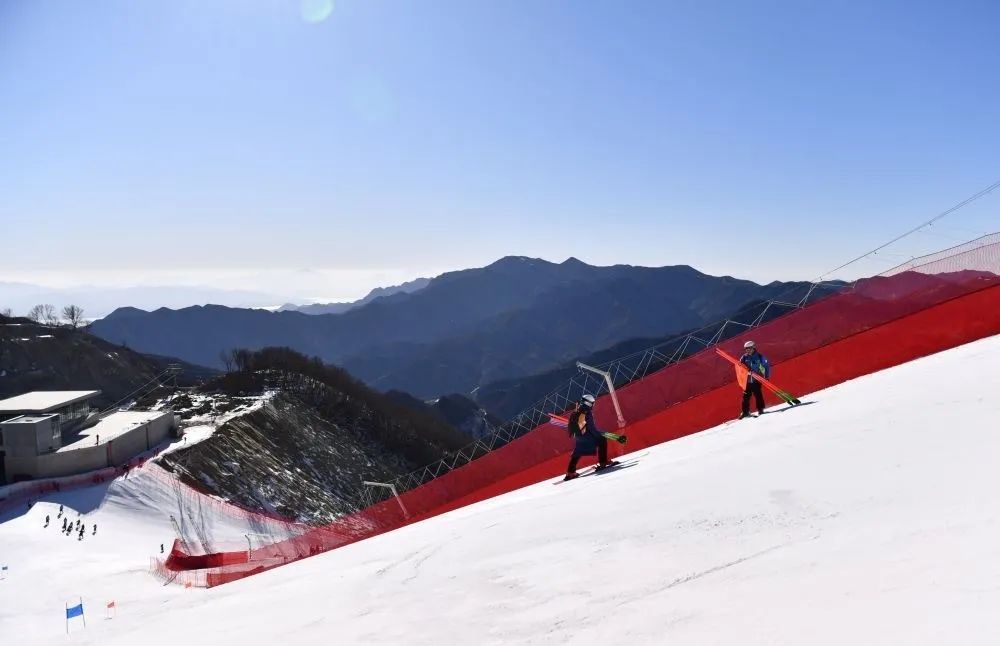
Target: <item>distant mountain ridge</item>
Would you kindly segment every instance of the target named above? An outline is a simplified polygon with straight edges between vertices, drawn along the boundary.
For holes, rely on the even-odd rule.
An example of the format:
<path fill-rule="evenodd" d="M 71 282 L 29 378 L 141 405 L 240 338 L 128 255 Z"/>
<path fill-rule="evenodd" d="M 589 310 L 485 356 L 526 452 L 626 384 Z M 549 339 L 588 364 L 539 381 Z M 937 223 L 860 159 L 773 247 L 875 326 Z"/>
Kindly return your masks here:
<path fill-rule="evenodd" d="M 352 302 L 330 303 L 320 303 L 305 305 L 295 305 L 288 302 L 277 311 L 294 311 L 306 314 L 316 315 L 323 314 L 340 314 L 365 305 L 379 298 L 389 297 L 401 293 L 410 294 L 425 288 L 431 281 L 427 278 L 419 278 L 396 286 L 374 288 L 362 299 Z"/>
<path fill-rule="evenodd" d="M 181 307 L 196 303 L 214 303 L 236 307 L 255 307 L 276 305 L 284 299 L 280 296 L 259 291 L 214 288 L 205 286 L 149 285 L 133 287 L 82 286 L 58 288 L 22 283 L 0 281 L 0 308 L 10 308 L 14 314 L 23 315 L 34 305 L 48 303 L 59 309 L 67 305 L 74 304 L 83 308 L 85 317 L 90 319 L 103 317 L 125 304 L 137 307 L 152 307 L 156 306 Z"/>
<path fill-rule="evenodd" d="M 170 357 L 139 353 L 88 334 L 85 330 L 41 325 L 24 318 L 6 318 L 0 314 L 0 399 L 34 390 L 100 390 L 101 394 L 94 402 L 100 407 L 113 404 L 135 392 L 142 385 L 152 383 L 170 365 L 179 366 L 178 385 L 191 385 L 214 377 L 219 373 L 215 370 L 185 363 Z"/>
<path fill-rule="evenodd" d="M 422 289 L 379 297 L 341 314 L 308 315 L 294 311 L 276 312 L 209 306 L 147 312 L 128 307 L 92 324 L 91 331 L 106 339 L 144 351 L 173 356 L 204 365 L 220 365 L 219 353 L 234 348 L 256 349 L 269 346 L 285 346 L 339 365 L 379 390 L 403 390 L 425 400 L 453 392 L 467 393 L 486 383 L 530 375 L 628 339 L 660 337 L 719 319 L 749 302 L 771 298 L 805 284 L 775 282 L 765 286 L 731 277 L 711 277 L 688 266 L 638 267 L 623 265 L 596 267 L 571 258 L 559 264 L 527 257 L 505 257 L 486 267 L 450 272 L 431 279 Z"/>

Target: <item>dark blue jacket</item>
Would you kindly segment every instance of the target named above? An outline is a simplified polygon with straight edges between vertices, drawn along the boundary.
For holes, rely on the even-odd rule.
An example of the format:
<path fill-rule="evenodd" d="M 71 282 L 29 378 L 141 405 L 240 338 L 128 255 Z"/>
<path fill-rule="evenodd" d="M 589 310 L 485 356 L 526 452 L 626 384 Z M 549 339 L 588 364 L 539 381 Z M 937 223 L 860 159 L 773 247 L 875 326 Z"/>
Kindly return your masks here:
<path fill-rule="evenodd" d="M 587 425 L 586 426 L 586 432 L 575 436 L 575 443 L 574 454 L 582 456 L 589 455 L 593 455 L 597 453 L 598 438 L 601 433 L 596 424 L 592 409 L 587 409 L 585 413 Z"/>
<path fill-rule="evenodd" d="M 766 379 L 770 377 L 770 365 L 768 361 L 759 351 L 756 351 L 749 355 L 743 354 L 740 360 L 748 369 L 750 373 L 748 381 L 754 383 L 753 375 L 758 375 L 762 376 Z"/>

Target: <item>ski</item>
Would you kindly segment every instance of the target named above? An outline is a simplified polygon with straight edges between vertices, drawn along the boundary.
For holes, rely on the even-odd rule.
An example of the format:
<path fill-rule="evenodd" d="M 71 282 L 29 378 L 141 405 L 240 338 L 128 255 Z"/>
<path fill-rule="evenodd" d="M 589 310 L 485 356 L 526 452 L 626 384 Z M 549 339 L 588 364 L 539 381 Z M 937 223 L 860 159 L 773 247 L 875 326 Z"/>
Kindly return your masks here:
<path fill-rule="evenodd" d="M 548 415 L 551 424 L 560 428 L 568 428 L 569 421 L 567 417 L 558 414 L 550 413 Z M 609 432 L 603 432 L 601 433 L 606 439 L 615 441 L 623 445 L 627 443 L 628 439 L 626 435 Z"/>
<path fill-rule="evenodd" d="M 563 484 L 584 477 L 594 475 L 598 475 L 615 471 L 625 468 L 634 466 L 638 463 L 640 458 L 647 456 L 650 452 L 647 451 L 633 456 L 623 456 L 621 460 L 615 464 L 603 469 L 598 469 L 596 465 L 592 465 L 582 470 L 577 477 L 571 480 L 567 480 L 560 478 L 551 484 L 556 485 Z"/>
<path fill-rule="evenodd" d="M 602 432 L 602 434 L 606 439 L 618 442 L 623 445 L 627 443 L 627 436 L 610 432 Z"/>

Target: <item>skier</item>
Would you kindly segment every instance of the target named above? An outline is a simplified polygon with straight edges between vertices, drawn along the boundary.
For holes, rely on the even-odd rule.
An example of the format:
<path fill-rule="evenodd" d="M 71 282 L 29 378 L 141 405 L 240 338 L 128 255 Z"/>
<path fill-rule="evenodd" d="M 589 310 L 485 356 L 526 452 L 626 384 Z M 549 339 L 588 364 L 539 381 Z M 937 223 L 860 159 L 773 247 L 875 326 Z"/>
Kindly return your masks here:
<path fill-rule="evenodd" d="M 750 416 L 749 407 L 751 394 L 754 398 L 758 415 L 764 413 L 765 405 L 761 384 L 754 376 L 759 375 L 766 379 L 770 377 L 770 365 L 766 358 L 757 350 L 755 342 L 751 340 L 744 343 L 744 353 L 740 360 L 748 370 L 746 385 L 742 398 L 740 419 Z"/>
<path fill-rule="evenodd" d="M 61 505 L 60 504 L 58 513 L 57 518 L 61 518 L 63 514 L 63 509 L 64 511 L 63 505 Z"/>
<path fill-rule="evenodd" d="M 602 470 L 610 466 L 614 466 L 617 462 L 607 460 L 607 440 L 596 425 L 592 411 L 595 399 L 592 395 L 586 394 L 576 406 L 569 419 L 569 431 L 576 443 L 568 465 L 565 480 L 570 480 L 580 476 L 575 470 L 580 457 L 597 453 L 598 457 L 598 464 L 595 470 Z"/>
<path fill-rule="evenodd" d="M 44 527 L 46 528 L 49 526 L 50 522 L 50 516 L 48 515 L 46 515 L 45 519 L 45 523 Z"/>
<path fill-rule="evenodd" d="M 97 531 L 97 527 L 96 522 L 93 527 L 93 531 L 92 535 L 96 535 Z"/>
<path fill-rule="evenodd" d="M 67 519 L 63 517 L 62 531 L 65 532 L 67 528 Z"/>

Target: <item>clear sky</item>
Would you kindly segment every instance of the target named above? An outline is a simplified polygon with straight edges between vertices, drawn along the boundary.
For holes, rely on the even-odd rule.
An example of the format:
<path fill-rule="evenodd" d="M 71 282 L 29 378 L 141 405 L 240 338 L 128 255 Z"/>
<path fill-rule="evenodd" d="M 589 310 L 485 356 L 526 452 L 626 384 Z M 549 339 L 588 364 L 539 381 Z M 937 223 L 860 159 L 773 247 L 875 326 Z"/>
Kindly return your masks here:
<path fill-rule="evenodd" d="M 161 0 L 0 0 L 0 279 L 54 284 L 159 282 L 293 291 L 296 276 L 312 276 L 308 292 L 321 299 L 357 296 L 382 283 L 487 263 L 510 253 L 562 260 L 571 255 L 596 264 L 691 264 L 705 271 L 761 280 L 811 278 L 907 229 L 1000 178 L 1000 7 L 996 0 L 927 2 L 542 0 Z M 1000 195 L 993 195 L 898 249 L 900 258 L 1000 228 Z M 862 266 L 868 274 L 887 268 L 891 259 Z"/>

